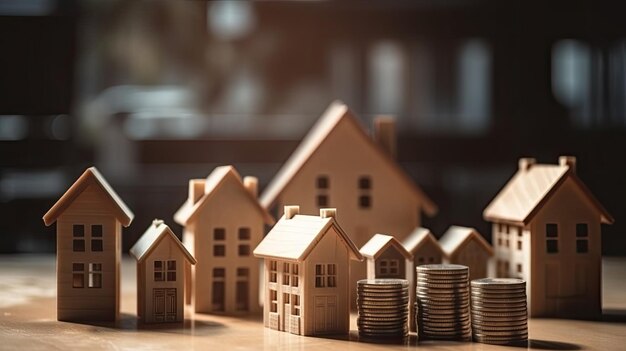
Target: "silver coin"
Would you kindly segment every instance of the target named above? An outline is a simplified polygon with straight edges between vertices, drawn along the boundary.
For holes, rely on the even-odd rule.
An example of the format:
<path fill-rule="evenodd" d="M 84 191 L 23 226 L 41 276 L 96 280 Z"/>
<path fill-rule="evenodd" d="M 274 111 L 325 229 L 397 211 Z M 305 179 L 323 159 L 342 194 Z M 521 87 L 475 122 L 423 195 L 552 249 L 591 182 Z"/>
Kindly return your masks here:
<path fill-rule="evenodd" d="M 526 282 L 524 280 L 516 278 L 484 278 L 480 279 L 476 279 L 471 281 L 472 286 L 484 286 L 490 288 L 494 288 L 514 286 L 526 286 Z"/>
<path fill-rule="evenodd" d="M 377 328 L 363 327 L 359 327 L 358 329 L 359 333 L 374 334 L 400 334 L 408 332 L 408 328 L 406 327 L 399 328 L 385 329 Z"/>
<path fill-rule="evenodd" d="M 487 298 L 498 299 L 521 298 L 525 298 L 526 296 L 525 292 L 507 292 L 497 291 L 499 292 L 481 291 L 471 290 L 470 292 L 472 296 L 483 296 Z"/>
<path fill-rule="evenodd" d="M 526 302 L 510 303 L 490 303 L 492 302 L 485 303 L 478 301 L 472 300 L 472 306 L 487 308 L 501 309 L 516 308 L 527 307 L 527 306 Z"/>
<path fill-rule="evenodd" d="M 473 311 L 482 312 L 518 312 L 527 311 L 527 310 L 526 306 L 519 307 L 499 308 L 488 307 L 477 304 L 473 304 L 471 307 Z"/>
<path fill-rule="evenodd" d="M 498 326 L 492 325 L 474 324 L 473 327 L 474 327 L 476 331 L 482 331 L 483 333 L 487 333 L 487 334 L 492 331 L 513 331 L 526 330 L 527 332 L 527 324 L 517 325 Z"/>
<path fill-rule="evenodd" d="M 428 273 L 437 272 L 443 274 L 450 272 L 454 273 L 460 271 L 469 272 L 469 267 L 463 265 L 453 264 L 428 264 L 426 265 L 420 265 L 416 267 L 416 272 L 430 272 Z"/>
<path fill-rule="evenodd" d="M 525 327 L 527 324 L 527 320 L 509 321 L 497 321 L 472 319 L 472 324 L 478 327 L 484 326 L 503 327 L 511 326 L 512 327 L 516 327 L 524 325 Z"/>
<path fill-rule="evenodd" d="M 452 305 L 469 304 L 471 300 L 470 299 L 469 297 L 462 297 L 449 299 L 445 299 L 441 298 L 438 299 L 422 297 L 417 300 L 418 304 L 433 305 Z"/>
<path fill-rule="evenodd" d="M 360 286 L 409 286 L 409 281 L 405 279 L 363 279 L 358 281 L 357 280 L 357 285 Z"/>
<path fill-rule="evenodd" d="M 433 275 L 423 274 L 418 274 L 416 277 L 416 283 L 432 282 L 436 283 L 449 282 L 457 283 L 455 282 L 467 282 L 469 285 L 469 275 L 465 274 L 453 275 L 445 275 L 437 274 Z"/>
<path fill-rule="evenodd" d="M 527 343 L 527 338 L 504 338 L 482 337 L 478 337 L 474 336 L 474 341 L 476 342 L 488 344 L 503 345 L 512 345 L 516 344 Z"/>
<path fill-rule="evenodd" d="M 497 337 L 508 338 L 513 339 L 528 338 L 528 332 L 526 331 L 493 331 L 495 332 L 484 333 L 480 333 L 474 332 L 472 336 L 482 338 L 487 337 Z"/>
<path fill-rule="evenodd" d="M 510 325 L 523 323 L 527 323 L 528 317 L 524 316 L 505 318 L 486 317 L 477 317 L 476 315 L 472 315 L 472 323 L 477 324 L 505 325 Z"/>

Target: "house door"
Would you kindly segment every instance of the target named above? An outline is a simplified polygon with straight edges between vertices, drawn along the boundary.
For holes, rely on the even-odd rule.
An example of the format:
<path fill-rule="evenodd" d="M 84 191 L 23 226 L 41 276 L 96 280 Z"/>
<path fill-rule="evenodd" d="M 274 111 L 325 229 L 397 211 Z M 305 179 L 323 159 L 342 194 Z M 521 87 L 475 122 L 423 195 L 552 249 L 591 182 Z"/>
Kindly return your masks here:
<path fill-rule="evenodd" d="M 175 288 L 153 288 L 153 312 L 155 321 L 160 322 L 167 322 L 176 321 L 177 313 L 177 292 Z"/>
<path fill-rule="evenodd" d="M 314 324 L 314 332 L 317 334 L 321 334 L 333 332 L 337 330 L 337 300 L 336 296 L 315 296 Z"/>
<path fill-rule="evenodd" d="M 225 281 L 214 281 L 212 284 L 212 310 L 218 312 L 223 312 L 225 309 Z"/>
<path fill-rule="evenodd" d="M 239 311 L 249 311 L 249 285 L 248 281 L 237 281 L 236 284 L 236 309 Z"/>
<path fill-rule="evenodd" d="M 283 326 L 282 330 L 287 331 L 291 330 L 290 329 L 290 325 L 291 307 L 290 294 L 286 293 L 283 293 L 283 313 L 281 314 L 282 318 L 281 325 Z"/>

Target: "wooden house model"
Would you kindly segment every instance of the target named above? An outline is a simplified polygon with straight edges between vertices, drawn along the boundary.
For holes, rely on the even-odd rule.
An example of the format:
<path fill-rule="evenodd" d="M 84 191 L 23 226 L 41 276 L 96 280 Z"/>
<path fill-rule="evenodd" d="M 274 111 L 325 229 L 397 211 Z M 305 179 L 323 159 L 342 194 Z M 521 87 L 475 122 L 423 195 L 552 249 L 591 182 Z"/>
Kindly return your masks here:
<path fill-rule="evenodd" d="M 491 246 L 476 229 L 467 227 L 455 226 L 451 226 L 439 240 L 441 247 L 445 254 L 444 263 L 460 264 L 468 266 L 470 271 L 470 280 L 484 278 L 489 276 L 489 262 L 494 253 Z"/>
<path fill-rule="evenodd" d="M 57 222 L 57 319 L 63 321 L 110 321 L 118 318 L 120 303 L 120 267 L 122 226 L 127 227 L 132 222 L 134 215 L 115 192 L 95 167 L 89 167 L 43 217 L 46 227 Z"/>
<path fill-rule="evenodd" d="M 300 215 L 298 206 L 287 206 L 282 217 L 254 251 L 255 256 L 264 258 L 265 296 L 263 318 L 265 327 L 295 334 L 306 335 L 345 334 L 349 332 L 350 322 L 349 264 L 350 260 L 362 260 L 361 254 L 348 236 L 337 222 L 335 209 L 320 209 L 320 216 Z"/>
<path fill-rule="evenodd" d="M 492 223 L 497 277 L 519 277 L 526 280 L 530 315 L 534 317 L 543 316 L 556 317 L 597 318 L 601 313 L 601 224 L 612 224 L 614 220 L 576 174 L 576 161 L 575 157 L 561 156 L 558 164 L 537 164 L 533 158 L 520 158 L 516 173 L 483 212 L 484 219 Z"/>
<path fill-rule="evenodd" d="M 193 304 L 195 312 L 208 313 L 243 314 L 260 312 L 259 284 L 260 261 L 252 255 L 252 251 L 260 242 L 265 231 L 265 225 L 273 225 L 274 219 L 260 204 L 257 199 L 258 180 L 254 177 L 245 177 L 243 181 L 233 166 L 222 166 L 217 168 L 205 179 L 193 179 L 189 181 L 189 197 L 174 216 L 175 221 L 184 226 L 183 237 L 183 244 L 198 262 L 186 272 L 186 283 L 189 289 L 186 290 L 186 301 Z"/>
<path fill-rule="evenodd" d="M 375 234 L 360 250 L 361 255 L 365 258 L 367 267 L 367 279 L 409 279 L 411 262 L 411 257 L 409 253 L 395 237 L 382 234 Z"/>
<path fill-rule="evenodd" d="M 278 218 L 282 215 L 283 205 L 299 203 L 303 213 L 316 213 L 320 208 L 333 207 L 340 209 L 342 226 L 359 248 L 376 233 L 391 233 L 401 241 L 415 228 L 421 224 L 421 214 L 434 215 L 437 211 L 437 207 L 395 160 L 395 125 L 393 117 L 380 117 L 375 120 L 373 138 L 368 134 L 352 111 L 342 102 L 336 101 L 330 105 L 268 185 L 260 198 L 261 204 Z M 354 262 L 352 266 L 352 290 L 356 292 L 356 280 L 366 278 L 365 264 Z"/>
<path fill-rule="evenodd" d="M 141 321 L 145 323 L 174 322 L 182 322 L 184 318 L 184 276 L 185 266 L 196 264 L 195 260 L 185 248 L 180 241 L 167 225 L 161 220 L 155 219 L 151 225 L 130 250 L 131 255 L 137 260 L 137 314 Z"/>

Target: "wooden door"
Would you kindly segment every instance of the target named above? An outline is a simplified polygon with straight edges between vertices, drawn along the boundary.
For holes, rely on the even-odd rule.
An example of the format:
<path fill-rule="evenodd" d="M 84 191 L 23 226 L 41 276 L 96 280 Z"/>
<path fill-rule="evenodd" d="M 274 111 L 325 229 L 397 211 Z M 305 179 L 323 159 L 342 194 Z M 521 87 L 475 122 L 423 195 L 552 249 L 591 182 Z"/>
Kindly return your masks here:
<path fill-rule="evenodd" d="M 248 281 L 237 281 L 236 284 L 236 309 L 239 311 L 249 311 L 249 285 Z"/>
<path fill-rule="evenodd" d="M 224 281 L 214 281 L 212 285 L 212 310 L 218 312 L 223 312 L 225 309 L 225 285 Z"/>
<path fill-rule="evenodd" d="M 283 297 L 283 305 L 281 317 L 282 317 L 281 323 L 283 332 L 284 331 L 289 331 L 290 329 L 291 304 L 290 298 L 291 298 L 290 294 L 284 292 Z"/>
<path fill-rule="evenodd" d="M 337 330 L 337 309 L 336 296 L 315 296 L 314 322 L 315 320 L 314 329 L 315 334 L 324 334 L 333 332 Z"/>
<path fill-rule="evenodd" d="M 175 288 L 153 288 L 153 313 L 155 321 L 160 322 L 167 322 L 176 321 L 177 311 L 177 292 Z"/>

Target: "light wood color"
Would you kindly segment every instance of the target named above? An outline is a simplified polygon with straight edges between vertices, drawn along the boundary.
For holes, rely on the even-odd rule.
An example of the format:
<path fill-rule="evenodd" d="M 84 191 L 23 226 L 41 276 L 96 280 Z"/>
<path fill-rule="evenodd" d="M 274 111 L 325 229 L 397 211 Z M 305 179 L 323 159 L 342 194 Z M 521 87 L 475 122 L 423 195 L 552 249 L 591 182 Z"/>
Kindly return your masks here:
<path fill-rule="evenodd" d="M 121 246 L 121 227 L 130 225 L 133 218 L 133 214 L 114 191 L 94 166 L 87 169 L 44 216 L 43 220 L 46 225 L 57 224 L 57 319 L 67 321 L 98 320 L 116 320 L 119 315 L 119 301 L 120 283 L 119 279 Z"/>
<path fill-rule="evenodd" d="M 438 342 L 432 341 L 418 343 L 413 332 L 410 339 L 401 344 L 367 343 L 358 340 L 355 314 L 351 315 L 351 331 L 348 336 L 331 338 L 305 337 L 264 328 L 260 317 L 235 318 L 228 316 L 195 314 L 188 308 L 184 324 L 141 326 L 136 317 L 136 264 L 134 259 L 122 259 L 121 319 L 116 323 L 107 322 L 88 325 L 56 321 L 54 261 L 54 255 L 42 256 L 29 255 L 7 256 L 0 255 L 0 309 L 0 338 L 3 350 L 46 350 L 51 349 L 92 350 L 260 350 L 351 350 L 356 351 L 379 350 L 383 351 L 398 350 L 446 351 L 493 350 L 520 349 L 473 343 Z M 626 342 L 626 283 L 626 258 L 603 258 L 603 301 L 606 322 L 572 320 L 531 318 L 529 322 L 530 350 L 594 350 L 603 351 L 622 350 Z"/>
<path fill-rule="evenodd" d="M 579 318 L 598 318 L 600 314 L 601 284 L 600 278 L 601 260 L 601 224 L 613 224 L 613 218 L 593 196 L 576 173 L 576 158 L 569 156 L 561 156 L 557 165 L 537 164 L 534 159 L 526 158 L 519 159 L 519 170 L 483 212 L 484 218 L 493 223 L 493 238 L 496 260 L 496 275 L 503 277 L 519 277 L 527 281 L 530 316 L 553 316 Z"/>
<path fill-rule="evenodd" d="M 222 166 L 217 168 L 205 179 L 194 179 L 189 181 L 189 198 L 177 212 L 174 217 L 176 222 L 184 226 L 183 242 L 188 251 L 196 258 L 197 264 L 186 270 L 187 302 L 192 303 L 195 312 L 233 314 L 241 315 L 261 313 L 259 291 L 261 266 L 260 260 L 252 256 L 252 251 L 260 242 L 263 237 L 265 226 L 274 224 L 274 219 L 259 203 L 257 197 L 258 181 L 253 177 L 247 177 L 243 180 L 233 166 Z"/>
<path fill-rule="evenodd" d="M 407 270 L 412 266 L 412 258 L 410 254 L 398 240 L 390 235 L 380 234 L 375 234 L 359 251 L 366 260 L 367 268 L 367 279 L 410 279 L 411 272 Z"/>
<path fill-rule="evenodd" d="M 285 215 L 280 219 L 254 251 L 255 256 L 264 258 L 265 273 L 264 290 L 264 325 L 268 328 L 306 336 L 333 334 L 347 334 L 349 330 L 350 296 L 349 288 L 350 274 L 349 266 L 350 260 L 362 260 L 361 254 L 341 227 L 336 219 L 337 213 L 335 209 L 320 209 L 320 216 L 300 215 L 298 206 L 288 206 L 284 211 Z"/>
<path fill-rule="evenodd" d="M 184 247 L 180 241 L 167 225 L 161 220 L 155 219 L 151 225 L 130 250 L 131 255 L 137 260 L 137 316 L 145 323 L 183 322 L 184 318 L 184 274 L 186 266 L 195 264 L 197 262 Z"/>
<path fill-rule="evenodd" d="M 446 263 L 459 264 L 468 266 L 470 271 L 470 280 L 484 278 L 488 277 L 490 260 L 494 253 L 493 249 L 477 230 L 473 228 L 457 226 L 451 226 L 439 240 L 440 245 L 445 254 L 444 261 Z"/>
<path fill-rule="evenodd" d="M 261 195 L 261 204 L 269 210 L 275 210 L 279 218 L 282 214 L 283 206 L 298 202 L 303 213 L 316 213 L 321 207 L 334 207 L 340 211 L 342 226 L 357 246 L 361 247 L 376 233 L 389 233 L 402 241 L 414 228 L 420 226 L 422 211 L 431 217 L 438 211 L 437 207 L 396 162 L 393 157 L 395 146 L 395 129 L 393 119 L 386 117 L 379 118 L 375 124 L 377 135 L 370 137 L 357 118 L 343 102 L 335 101 L 330 105 L 276 175 Z M 351 266 L 352 274 L 351 289 L 353 298 L 357 280 L 367 277 L 365 263 L 353 262 Z"/>

